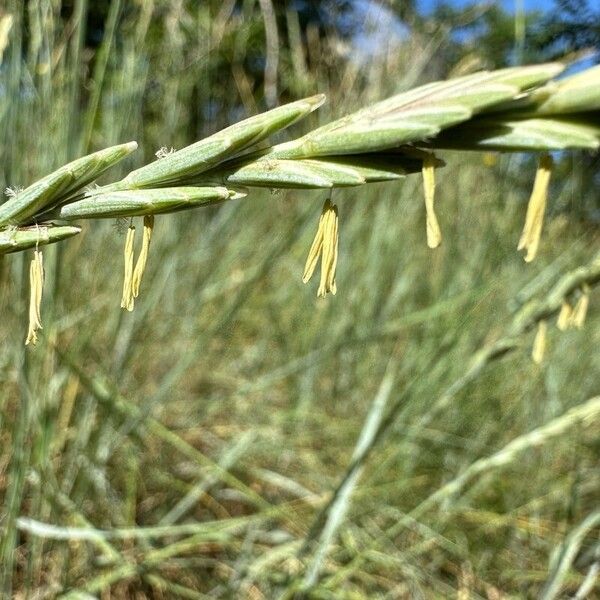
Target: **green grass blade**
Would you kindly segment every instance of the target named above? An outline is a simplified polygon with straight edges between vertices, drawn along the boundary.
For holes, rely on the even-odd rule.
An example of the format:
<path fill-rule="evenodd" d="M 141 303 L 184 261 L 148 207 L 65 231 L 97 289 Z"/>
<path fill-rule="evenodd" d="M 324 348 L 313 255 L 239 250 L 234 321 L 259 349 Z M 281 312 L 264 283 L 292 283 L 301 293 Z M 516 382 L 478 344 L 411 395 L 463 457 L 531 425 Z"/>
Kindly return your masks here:
<path fill-rule="evenodd" d="M 377 442 L 378 432 L 385 415 L 390 396 L 394 387 L 396 365 L 391 361 L 381 382 L 354 448 L 350 465 L 345 472 L 342 481 L 336 489 L 331 500 L 317 517 L 325 516 L 326 518 L 320 533 L 317 546 L 304 578 L 303 585 L 305 591 L 311 589 L 316 584 L 328 551 L 345 519 L 349 509 L 352 495 L 362 474 L 366 458 Z"/>
<path fill-rule="evenodd" d="M 600 525 L 600 510 L 596 510 L 590 514 L 567 535 L 564 540 L 556 550 L 556 553 L 551 563 L 549 577 L 540 595 L 541 600 L 553 600 L 561 593 L 564 583 L 581 548 L 585 541 L 586 536 L 592 531 Z"/>

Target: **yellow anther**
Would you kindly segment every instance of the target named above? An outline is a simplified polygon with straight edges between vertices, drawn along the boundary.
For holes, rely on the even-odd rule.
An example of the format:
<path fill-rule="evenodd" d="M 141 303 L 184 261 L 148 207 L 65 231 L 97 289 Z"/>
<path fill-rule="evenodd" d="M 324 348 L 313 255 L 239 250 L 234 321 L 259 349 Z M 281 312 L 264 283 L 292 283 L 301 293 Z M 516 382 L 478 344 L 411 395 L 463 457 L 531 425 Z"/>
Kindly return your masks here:
<path fill-rule="evenodd" d="M 134 300 L 132 284 L 133 284 L 133 271 L 134 249 L 135 227 L 131 225 L 128 228 L 124 249 L 124 273 L 123 290 L 121 303 L 121 307 L 129 311 L 132 311 L 134 307 Z"/>
<path fill-rule="evenodd" d="M 322 212 L 319 221 L 317 232 L 314 239 L 308 254 L 302 278 L 303 283 L 307 283 L 312 276 L 317 265 L 323 246 L 323 225 L 325 218 L 325 212 Z"/>
<path fill-rule="evenodd" d="M 581 329 L 585 322 L 589 305 L 589 288 L 586 284 L 582 290 L 582 293 L 577 302 L 573 310 L 571 318 L 571 325 L 577 329 Z"/>
<path fill-rule="evenodd" d="M 571 321 L 573 310 L 570 304 L 565 300 L 563 300 L 557 321 L 557 328 L 561 331 L 565 331 L 569 328 Z"/>
<path fill-rule="evenodd" d="M 422 172 L 424 186 L 424 190 L 426 213 L 426 225 L 427 243 L 430 248 L 436 248 L 441 244 L 442 238 L 441 232 L 434 208 L 435 188 L 435 166 L 436 162 L 434 154 L 429 154 L 423 159 Z"/>
<path fill-rule="evenodd" d="M 30 278 L 30 295 L 28 332 L 25 344 L 29 345 L 31 342 L 34 346 L 37 342 L 37 331 L 42 329 L 41 318 L 41 304 L 44 278 L 43 257 L 42 253 L 36 249 L 34 252 L 34 256 L 30 264 L 30 268 L 29 272 Z"/>
<path fill-rule="evenodd" d="M 526 253 L 524 260 L 529 263 L 535 258 L 539 245 L 542 230 L 551 173 L 553 165 L 552 157 L 548 154 L 542 154 L 540 157 L 533 188 L 531 196 L 528 204 L 524 228 L 518 244 L 518 250 L 524 249 Z"/>
<path fill-rule="evenodd" d="M 132 294 L 134 298 L 138 298 L 142 278 L 146 267 L 154 224 L 154 216 L 149 215 L 144 217 L 142 247 L 136 263 L 132 278 Z"/>
<path fill-rule="evenodd" d="M 491 152 L 487 152 L 483 154 L 482 161 L 484 165 L 485 166 L 491 168 L 496 166 L 498 162 L 498 154 L 496 153 Z"/>
<path fill-rule="evenodd" d="M 546 346 L 547 324 L 545 320 L 541 320 L 538 324 L 538 329 L 534 340 L 531 357 L 534 363 L 538 365 L 542 363 L 544 358 Z"/>
<path fill-rule="evenodd" d="M 321 276 L 317 296 L 325 297 L 327 293 L 335 294 L 337 290 L 335 279 L 338 256 L 338 241 L 339 237 L 338 224 L 338 213 L 337 206 L 331 204 L 331 200 L 327 199 L 324 204 L 319 222 L 318 229 L 308 254 L 302 279 L 304 283 L 309 281 L 316 267 L 319 257 L 321 257 Z"/>

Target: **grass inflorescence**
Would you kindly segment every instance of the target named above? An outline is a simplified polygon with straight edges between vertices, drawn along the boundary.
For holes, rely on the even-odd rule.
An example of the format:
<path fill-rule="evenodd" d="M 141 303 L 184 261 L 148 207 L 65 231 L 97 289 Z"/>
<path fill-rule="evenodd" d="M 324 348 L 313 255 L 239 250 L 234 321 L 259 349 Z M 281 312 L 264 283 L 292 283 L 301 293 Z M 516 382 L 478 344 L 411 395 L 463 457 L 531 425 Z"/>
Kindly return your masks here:
<path fill-rule="evenodd" d="M 292 10 L 280 21 L 280 66 L 268 88 L 280 93 L 279 134 L 266 112 L 251 69 L 257 33 L 270 22 L 246 2 L 239 14 L 233 2 L 141 3 L 132 6 L 113 0 L 100 47 L 94 53 L 85 45 L 86 0 L 69 5 L 61 17 L 59 2 L 28 2 L 26 22 L 9 1 L 10 22 L 0 13 L 0 89 L 5 93 L 0 184 L 15 188 L 0 207 L 0 596 L 85 597 L 275 598 L 472 597 L 589 595 L 598 568 L 598 286 L 600 279 L 589 152 L 598 147 L 595 70 L 557 79 L 561 66 L 555 63 L 465 76 L 422 86 L 417 81 L 444 80 L 437 35 L 432 41 L 413 38 L 360 68 L 337 50 L 339 41 L 308 32 L 305 40 Z M 569 152 L 555 154 L 546 196 L 535 194 L 538 219 L 525 219 L 539 158 L 556 147 Z M 306 264 L 315 271 L 321 259 L 323 292 L 339 289 L 327 302 L 301 285 L 301 271 L 316 231 L 323 234 Z M 524 223 L 538 231 L 540 198 L 546 203 L 536 260 L 526 265 L 516 250 Z M 29 284 L 33 254 L 43 252 L 44 298 Z M 22 347 L 31 308 L 44 329 L 37 330 L 38 348 Z M 124 282 L 131 313 L 117 310 Z M 319 213 L 328 215 L 326 254 L 325 230 L 318 227 Z M 124 241 L 131 228 L 124 281 Z M 475 151 L 501 151 L 493 160 Z"/>

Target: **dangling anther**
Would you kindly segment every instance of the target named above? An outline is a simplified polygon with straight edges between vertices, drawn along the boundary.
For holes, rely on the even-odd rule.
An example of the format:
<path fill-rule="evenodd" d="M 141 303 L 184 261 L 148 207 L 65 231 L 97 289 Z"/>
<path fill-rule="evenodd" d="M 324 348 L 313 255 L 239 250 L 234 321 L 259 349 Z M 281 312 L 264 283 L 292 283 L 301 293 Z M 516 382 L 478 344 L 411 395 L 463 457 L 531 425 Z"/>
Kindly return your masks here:
<path fill-rule="evenodd" d="M 304 270 L 302 281 L 306 284 L 310 279 L 321 256 L 321 272 L 320 283 L 317 294 L 318 297 L 325 297 L 328 292 L 335 295 L 337 290 L 335 278 L 338 255 L 338 243 L 339 239 L 338 224 L 338 211 L 337 206 L 331 204 L 330 198 L 324 204 L 315 237 L 309 251 Z"/>
<path fill-rule="evenodd" d="M 37 342 L 37 331 L 42 329 L 41 318 L 41 306 L 44 278 L 43 257 L 42 252 L 35 248 L 33 259 L 30 264 L 29 277 L 30 275 L 30 290 L 29 321 L 28 332 L 25 343 L 27 345 L 31 344 L 35 345 Z"/>
<path fill-rule="evenodd" d="M 542 230 L 551 173 L 553 165 L 553 161 L 550 155 L 545 153 L 540 156 L 538 167 L 531 196 L 528 204 L 524 228 L 518 244 L 518 250 L 525 250 L 526 254 L 524 258 L 525 262 L 531 262 L 536 256 L 538 249 Z"/>
<path fill-rule="evenodd" d="M 144 217 L 143 226 L 143 232 L 142 247 L 136 263 L 132 278 L 132 294 L 134 298 L 138 298 L 141 283 L 147 262 L 149 253 L 149 249 L 154 225 L 154 215 L 148 215 Z"/>
<path fill-rule="evenodd" d="M 133 271 L 134 249 L 135 228 L 131 223 L 127 231 L 124 249 L 124 273 L 123 290 L 121 303 L 121 307 L 129 311 L 132 311 L 134 307 L 133 284 Z"/>
<path fill-rule="evenodd" d="M 569 328 L 571 321 L 573 310 L 571 306 L 566 299 L 563 299 L 556 325 L 560 331 L 565 331 Z"/>
<path fill-rule="evenodd" d="M 578 329 L 583 328 L 587 314 L 589 303 L 590 290 L 589 285 L 585 284 L 582 288 L 581 294 L 573 310 L 570 321 L 572 326 Z"/>
<path fill-rule="evenodd" d="M 441 244 L 442 238 L 440 227 L 436 216 L 434 207 L 435 189 L 435 170 L 436 160 L 434 154 L 428 154 L 423 160 L 422 171 L 426 212 L 426 226 L 427 244 L 429 248 L 436 248 Z"/>
<path fill-rule="evenodd" d="M 545 353 L 546 345 L 547 328 L 547 324 L 545 320 L 541 320 L 538 324 L 538 329 L 534 341 L 531 355 L 532 359 L 535 364 L 540 365 L 543 361 Z"/>

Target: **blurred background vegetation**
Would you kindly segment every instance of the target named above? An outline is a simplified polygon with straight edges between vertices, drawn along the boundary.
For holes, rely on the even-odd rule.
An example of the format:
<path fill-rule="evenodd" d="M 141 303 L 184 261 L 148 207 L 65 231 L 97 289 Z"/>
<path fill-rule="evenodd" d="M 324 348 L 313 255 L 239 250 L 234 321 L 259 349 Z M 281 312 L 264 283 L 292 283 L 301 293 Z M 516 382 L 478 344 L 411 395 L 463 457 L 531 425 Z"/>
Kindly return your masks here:
<path fill-rule="evenodd" d="M 478 351 L 505 333 L 519 305 L 546 292 L 559 275 L 587 262 L 598 252 L 598 157 L 583 153 L 560 154 L 539 256 L 528 266 L 516 250 L 535 169 L 533 157 L 446 153 L 438 178 L 438 210 L 445 241 L 437 251 L 427 250 L 420 177 L 334 193 L 340 212 L 340 258 L 337 296 L 320 301 L 299 279 L 324 197 L 322 192 L 259 193 L 218 207 L 158 219 L 141 300 L 132 315 L 119 309 L 124 234 L 118 223 L 92 223 L 78 239 L 47 250 L 43 338 L 35 349 L 24 348 L 28 284 L 25 255 L 0 257 L 0 598 L 490 598 L 596 594 L 591 577 L 600 563 L 599 521 L 600 479 L 599 422 L 560 421 L 566 412 L 600 393 L 600 313 L 594 293 L 585 329 L 561 333 L 550 327 L 547 358 L 539 367 L 529 359 L 533 333 L 522 336 L 516 350 L 473 370 Z M 259 110 L 318 92 L 327 93 L 328 103 L 292 133 L 424 82 L 481 69 L 572 56 L 598 61 L 600 14 L 592 1 L 494 3 L 467 2 L 256 0 L 5 0 L 0 8 L 0 186 L 23 186 L 85 152 L 136 139 L 141 148 L 122 170 L 143 164 L 162 146 L 179 148 Z M 539 428 L 538 441 L 502 455 L 508 444 Z M 555 419 L 566 425 L 556 433 L 543 428 Z"/>

